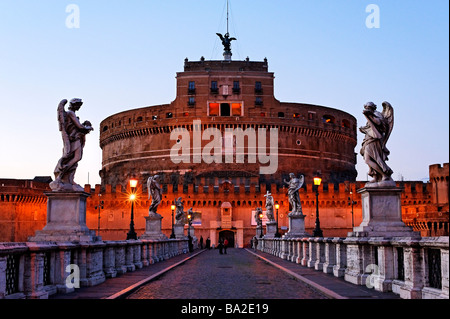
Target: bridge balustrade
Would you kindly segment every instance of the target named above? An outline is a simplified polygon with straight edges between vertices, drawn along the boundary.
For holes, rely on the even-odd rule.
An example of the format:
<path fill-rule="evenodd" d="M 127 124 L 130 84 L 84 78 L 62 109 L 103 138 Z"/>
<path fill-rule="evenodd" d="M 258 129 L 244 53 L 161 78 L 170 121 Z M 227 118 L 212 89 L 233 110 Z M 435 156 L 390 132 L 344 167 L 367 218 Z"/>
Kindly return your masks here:
<path fill-rule="evenodd" d="M 86 243 L 58 243 L 50 242 L 0 243 L 0 299 L 43 299 L 55 293 L 72 293 L 76 288 L 85 286 L 89 287 L 97 285 L 110 278 L 145 267 L 151 266 L 153 264 L 188 252 L 188 239 L 169 239 L 155 241 L 147 240 L 105 241 Z"/>
<path fill-rule="evenodd" d="M 336 277 L 343 277 L 343 279 L 356 285 L 365 285 L 378 291 L 385 292 L 394 292 L 404 299 L 449 299 L 449 236 L 442 237 L 426 237 L 418 239 L 397 237 L 391 238 L 371 238 L 353 237 L 345 238 L 335 237 L 275 238 L 258 238 L 257 249 L 264 252 L 315 270 L 330 274 Z"/>

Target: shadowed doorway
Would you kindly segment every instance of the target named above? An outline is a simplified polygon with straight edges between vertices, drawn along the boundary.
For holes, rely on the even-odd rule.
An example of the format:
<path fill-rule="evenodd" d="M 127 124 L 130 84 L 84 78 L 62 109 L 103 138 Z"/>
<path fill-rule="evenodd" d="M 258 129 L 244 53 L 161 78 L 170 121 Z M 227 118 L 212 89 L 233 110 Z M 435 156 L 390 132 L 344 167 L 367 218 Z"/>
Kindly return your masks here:
<path fill-rule="evenodd" d="M 228 230 L 224 230 L 219 233 L 219 241 L 227 239 L 228 241 L 228 248 L 233 248 L 235 247 L 234 232 Z"/>

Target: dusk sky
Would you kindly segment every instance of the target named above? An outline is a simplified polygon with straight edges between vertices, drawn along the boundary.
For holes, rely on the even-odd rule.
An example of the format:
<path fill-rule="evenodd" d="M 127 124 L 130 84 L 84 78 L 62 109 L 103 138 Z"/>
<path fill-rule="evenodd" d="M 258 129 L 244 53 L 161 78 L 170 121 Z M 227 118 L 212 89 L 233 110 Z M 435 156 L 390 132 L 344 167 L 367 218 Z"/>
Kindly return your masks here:
<path fill-rule="evenodd" d="M 116 113 L 135 108 L 169 103 L 176 98 L 176 72 L 182 71 L 185 57 L 194 62 L 202 58 L 216 60 L 222 59 L 222 46 L 215 32 L 226 33 L 226 0 L 132 0 L 128 1 L 82 0 L 0 0 L 0 178 L 32 179 L 36 176 L 54 176 L 53 171 L 62 153 L 62 141 L 58 126 L 56 111 L 61 99 L 83 98 L 84 104 L 78 114 L 81 120 L 90 120 L 96 130 L 88 135 L 83 157 L 74 180 L 79 184 L 99 184 L 102 157 L 99 145 L 99 128 L 101 120 Z M 393 179 L 425 181 L 428 177 L 428 165 L 449 163 L 449 4 L 447 0 L 313 0 L 230 0 L 230 34 L 239 40 L 232 43 L 233 60 L 263 61 L 267 57 L 270 71 L 275 73 L 275 97 L 282 102 L 310 103 L 340 109 L 356 117 L 359 127 L 367 123 L 362 112 L 365 102 L 372 101 L 382 109 L 381 103 L 389 100 L 395 111 L 395 126 L 387 146 L 392 151 L 387 164 L 394 170 Z M 358 180 L 366 181 L 368 169 L 359 153 L 364 135 L 358 131 L 357 156 Z"/>

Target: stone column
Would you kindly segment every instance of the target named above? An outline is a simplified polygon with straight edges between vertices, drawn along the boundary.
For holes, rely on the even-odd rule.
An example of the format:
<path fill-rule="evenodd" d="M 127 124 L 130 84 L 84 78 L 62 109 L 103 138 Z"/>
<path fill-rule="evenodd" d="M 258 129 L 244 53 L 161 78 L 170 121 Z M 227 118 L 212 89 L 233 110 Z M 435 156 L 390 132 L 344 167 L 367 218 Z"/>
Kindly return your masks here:
<path fill-rule="evenodd" d="M 325 246 L 325 260 L 323 264 L 323 272 L 326 273 L 333 273 L 334 266 L 336 265 L 336 245 L 333 241 L 333 238 L 324 238 Z"/>
<path fill-rule="evenodd" d="M 333 267 L 333 273 L 335 277 L 343 277 L 345 273 L 347 261 L 346 251 L 346 247 L 343 243 L 344 238 L 335 237 L 332 241 L 336 246 L 335 245 L 336 259 L 336 263 Z"/>
<path fill-rule="evenodd" d="M 394 279 L 394 259 L 393 248 L 390 244 L 390 240 L 373 238 L 374 239 L 369 240 L 369 243 L 374 245 L 373 247 L 375 250 L 378 257 L 377 258 L 378 262 L 376 271 L 371 274 L 373 285 L 376 291 L 387 292 L 392 291 L 392 283 Z"/>

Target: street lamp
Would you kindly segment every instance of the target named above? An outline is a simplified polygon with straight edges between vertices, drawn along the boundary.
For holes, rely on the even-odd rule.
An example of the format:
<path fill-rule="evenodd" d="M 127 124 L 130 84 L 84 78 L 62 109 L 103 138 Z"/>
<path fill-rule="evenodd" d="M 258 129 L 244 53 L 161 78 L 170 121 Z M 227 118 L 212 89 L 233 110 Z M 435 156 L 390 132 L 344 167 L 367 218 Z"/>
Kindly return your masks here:
<path fill-rule="evenodd" d="M 353 193 L 351 190 L 350 193 L 351 197 L 348 197 L 348 203 L 349 207 L 351 205 L 352 222 L 352 228 L 354 228 L 354 211 L 353 206 L 358 203 L 357 202 L 353 200 Z"/>
<path fill-rule="evenodd" d="M 320 176 L 318 175 L 317 174 L 314 178 L 314 184 L 316 191 L 316 215 L 315 228 L 313 232 L 313 236 L 316 237 L 323 237 L 323 233 L 321 229 L 320 229 L 319 210 L 319 204 L 318 200 L 319 192 L 319 187 L 321 183 L 322 180 Z"/>
<path fill-rule="evenodd" d="M 104 207 L 104 202 L 105 201 L 101 200 L 98 205 L 94 207 L 94 209 L 98 210 L 98 225 L 97 236 L 100 236 L 100 225 L 101 213 L 101 209 L 105 208 Z M 100 198 L 101 194 L 98 194 L 99 198 Z"/>
<path fill-rule="evenodd" d="M 277 220 L 276 218 L 277 227 L 275 235 L 275 238 L 281 238 L 281 234 L 280 234 L 278 229 L 279 227 L 279 221 L 278 217 L 279 213 L 278 215 L 279 209 L 279 204 L 275 204 L 276 212 L 276 216 Z"/>
<path fill-rule="evenodd" d="M 192 252 L 193 250 L 192 238 L 190 232 L 192 221 L 192 215 L 190 214 L 187 215 L 188 223 L 188 239 L 189 251 Z"/>
<path fill-rule="evenodd" d="M 131 214 L 130 225 L 130 229 L 127 235 L 127 240 L 137 240 L 137 235 L 134 229 L 134 202 L 136 198 L 136 189 L 138 181 L 134 179 L 131 179 L 130 182 L 131 193 L 129 197 L 129 198 L 131 202 Z"/>
<path fill-rule="evenodd" d="M 175 205 L 171 205 L 172 217 L 172 232 L 170 236 L 171 239 L 175 239 L 176 237 L 174 231 L 174 215 Z"/>
<path fill-rule="evenodd" d="M 260 234 L 260 238 L 264 237 L 263 236 L 263 225 L 262 223 L 263 219 L 263 215 L 262 211 L 259 215 L 259 218 L 261 222 Z"/>

